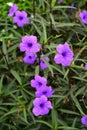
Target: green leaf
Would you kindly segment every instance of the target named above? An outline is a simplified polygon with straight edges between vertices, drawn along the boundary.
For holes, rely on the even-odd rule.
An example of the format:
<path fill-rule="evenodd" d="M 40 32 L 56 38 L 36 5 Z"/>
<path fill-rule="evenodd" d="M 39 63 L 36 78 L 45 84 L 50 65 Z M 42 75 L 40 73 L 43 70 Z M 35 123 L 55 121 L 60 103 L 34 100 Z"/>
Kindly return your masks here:
<path fill-rule="evenodd" d="M 4 117 L 5 119 L 8 115 L 13 114 L 17 112 L 18 112 L 19 108 L 15 107 L 14 107 L 10 110 L 8 110 L 10 111 L 4 114 L 4 115 L 0 117 L 0 121 L 1 123 L 4 119 Z"/>
<path fill-rule="evenodd" d="M 77 128 L 73 128 L 66 126 L 59 126 L 59 128 L 58 126 L 59 130 L 79 130 Z"/>
<path fill-rule="evenodd" d="M 0 80 L 0 94 L 2 94 L 2 93 L 3 81 L 4 76 L 3 74 Z"/>
<path fill-rule="evenodd" d="M 84 115 L 84 111 L 83 113 L 82 108 L 79 102 L 75 96 L 74 96 L 72 92 L 71 91 L 70 95 L 76 106 L 81 114 Z"/>
<path fill-rule="evenodd" d="M 56 22 L 58 23 L 55 22 L 55 27 L 67 27 L 78 26 L 82 26 L 80 24 L 72 23 L 62 23 L 58 22 L 60 23 Z"/>
<path fill-rule="evenodd" d="M 8 53 L 11 52 L 17 48 L 18 48 L 18 44 L 14 45 L 12 47 L 8 48 Z"/>
<path fill-rule="evenodd" d="M 81 47 L 81 49 L 77 54 L 74 59 L 74 62 L 77 60 L 80 55 L 87 47 L 87 44 L 85 47 L 84 45 L 82 49 Z"/>
<path fill-rule="evenodd" d="M 46 27 L 42 21 L 43 31 L 43 37 L 44 39 L 43 40 L 45 44 L 47 41 L 47 34 Z"/>
<path fill-rule="evenodd" d="M 35 75 L 39 75 L 39 66 L 40 65 L 36 66 L 35 71 Z"/>
<path fill-rule="evenodd" d="M 68 9 L 66 8 L 71 8 L 69 7 L 71 6 L 68 6 L 64 5 L 66 6 L 56 6 L 52 9 L 54 10 L 57 10 L 63 8 L 61 9 L 65 8 Z M 75 7 L 70 7 L 74 9 L 76 9 L 76 7 Z"/>
<path fill-rule="evenodd" d="M 15 70 L 11 69 L 10 71 L 11 73 L 21 86 L 21 83 L 22 85 L 21 79 L 19 75 Z"/>
<path fill-rule="evenodd" d="M 52 128 L 52 125 L 46 121 L 40 120 L 35 120 L 36 123 L 41 123 L 46 125 L 50 128 Z"/>
<path fill-rule="evenodd" d="M 4 54 L 8 62 L 7 50 L 7 47 L 5 42 L 3 40 L 2 49 Z"/>
<path fill-rule="evenodd" d="M 55 109 L 53 107 L 52 112 L 52 122 L 53 130 L 56 130 L 57 128 L 57 124 L 58 126 L 57 121 L 57 113 Z"/>
<path fill-rule="evenodd" d="M 14 34 L 20 38 L 22 37 L 21 33 L 20 33 L 12 28 L 9 27 L 8 30 L 9 30 L 14 33 Z"/>
<path fill-rule="evenodd" d="M 27 122 L 27 115 L 26 108 L 24 106 L 23 113 L 25 122 Z"/>
<path fill-rule="evenodd" d="M 60 112 L 61 110 L 61 112 L 73 115 L 81 115 L 79 113 L 69 110 L 63 109 L 59 109 Z"/>

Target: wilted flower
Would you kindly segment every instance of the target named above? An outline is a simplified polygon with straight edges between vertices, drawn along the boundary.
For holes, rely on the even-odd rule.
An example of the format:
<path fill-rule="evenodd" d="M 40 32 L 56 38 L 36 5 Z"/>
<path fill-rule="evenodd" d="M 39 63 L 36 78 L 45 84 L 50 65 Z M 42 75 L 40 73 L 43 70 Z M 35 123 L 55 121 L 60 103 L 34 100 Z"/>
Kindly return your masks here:
<path fill-rule="evenodd" d="M 73 8 L 71 7 L 74 7 L 74 3 L 71 3 L 70 8 L 67 10 L 71 13 Z"/>
<path fill-rule="evenodd" d="M 49 86 L 44 86 L 39 88 L 38 88 L 36 92 L 35 93 L 36 97 L 42 97 L 40 96 L 45 95 L 47 97 L 51 97 L 53 93 L 52 87 L 51 86 L 47 87 Z"/>
<path fill-rule="evenodd" d="M 76 13 L 75 16 L 78 20 L 79 19 L 80 13 L 80 8 L 79 8 Z"/>
<path fill-rule="evenodd" d="M 80 12 L 80 17 L 81 21 L 85 24 L 87 24 L 87 11 L 86 10 L 82 10 L 84 11 Z"/>
<path fill-rule="evenodd" d="M 62 66 L 69 66 L 71 63 L 73 59 L 73 55 L 74 55 L 72 50 L 70 48 L 67 42 L 66 41 L 64 45 L 60 44 L 58 45 L 56 49 L 57 49 L 58 53 L 58 54 L 55 55 L 54 60 L 56 64 L 62 64 Z"/>
<path fill-rule="evenodd" d="M 81 119 L 81 123 L 85 125 L 87 125 L 87 115 L 83 116 Z"/>
<path fill-rule="evenodd" d="M 20 51 L 23 51 L 21 52 L 26 51 L 26 53 L 29 52 L 27 53 L 31 52 L 34 53 L 32 52 L 36 53 L 34 52 L 39 52 L 40 51 L 40 47 L 41 47 L 39 43 L 37 43 L 37 37 L 32 35 L 30 36 L 24 36 L 22 37 L 22 41 L 19 46 L 20 46 Z"/>
<path fill-rule="evenodd" d="M 46 86 L 47 82 L 47 79 L 44 77 L 42 77 L 38 75 L 37 74 L 33 80 L 31 80 L 31 86 L 34 88 L 36 88 L 36 90 L 41 87 L 44 86 Z"/>
<path fill-rule="evenodd" d="M 34 64 L 35 61 L 37 56 L 36 54 L 32 53 L 31 54 L 30 52 L 26 54 L 23 60 L 24 62 L 25 63 L 30 64 Z"/>
<path fill-rule="evenodd" d="M 16 4 L 15 4 L 10 8 L 8 16 L 10 17 L 14 15 L 16 12 L 18 8 Z"/>
<path fill-rule="evenodd" d="M 15 15 L 13 19 L 13 22 L 17 24 L 19 28 L 20 27 L 23 27 L 24 25 L 29 23 L 29 18 L 28 20 L 27 13 L 24 11 L 17 11 L 16 10 Z"/>
<path fill-rule="evenodd" d="M 35 98 L 35 100 L 33 102 L 34 106 L 33 110 L 32 110 L 35 116 L 38 116 L 43 115 L 41 116 L 48 114 L 50 109 L 52 109 L 52 105 L 50 101 L 48 101 L 46 96 L 43 95 L 39 98 Z"/>
<path fill-rule="evenodd" d="M 49 62 L 49 58 L 46 56 L 45 58 L 43 54 L 42 54 L 40 58 L 40 67 L 41 69 L 45 69 L 49 67 L 48 66 L 42 59 L 44 57 L 44 59 L 48 62 Z"/>

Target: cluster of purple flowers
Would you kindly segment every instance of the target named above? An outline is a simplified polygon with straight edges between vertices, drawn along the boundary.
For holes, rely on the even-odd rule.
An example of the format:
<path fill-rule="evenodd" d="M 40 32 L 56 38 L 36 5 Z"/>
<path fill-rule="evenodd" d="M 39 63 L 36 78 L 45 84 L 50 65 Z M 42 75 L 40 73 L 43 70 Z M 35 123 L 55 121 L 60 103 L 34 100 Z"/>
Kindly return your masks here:
<path fill-rule="evenodd" d="M 35 61 L 37 56 L 36 53 L 37 52 L 39 52 L 41 47 L 40 43 L 37 42 L 37 37 L 32 35 L 30 36 L 26 36 L 28 35 L 22 37 L 22 41 L 19 46 L 21 52 L 25 52 L 25 55 L 23 61 L 26 63 L 30 64 L 34 64 Z"/>
<path fill-rule="evenodd" d="M 31 83 L 30 83 L 32 87 L 36 89 L 35 96 L 36 94 L 36 97 L 33 102 L 34 107 L 33 110 L 32 110 L 35 116 L 39 116 L 42 115 L 40 116 L 48 114 L 50 109 L 52 109 L 52 105 L 50 101 L 47 99 L 52 96 L 53 92 L 52 87 L 51 86 L 47 86 L 47 79 L 44 77 L 38 76 L 40 75 L 36 75 L 32 81 L 31 79 Z"/>
<path fill-rule="evenodd" d="M 35 63 L 37 57 L 36 52 L 39 52 L 41 47 L 39 43 L 37 41 L 37 37 L 32 35 L 30 36 L 24 36 L 22 37 L 22 41 L 19 46 L 20 47 L 20 51 L 23 52 L 25 52 L 25 56 L 23 60 L 24 62 L 30 64 L 34 64 L 34 61 Z M 57 49 L 58 54 L 55 55 L 54 60 L 56 64 L 62 64 L 62 66 L 69 66 L 73 60 L 73 55 L 74 55 L 72 50 L 70 48 L 68 43 L 66 41 L 64 45 L 60 44 L 58 45 L 56 49 Z M 40 65 L 40 68 L 43 69 L 47 68 L 48 67 L 47 64 L 43 61 L 43 57 L 47 62 L 49 62 L 49 58 L 47 56 L 45 57 L 43 53 L 40 57 L 39 61 Z"/>
<path fill-rule="evenodd" d="M 58 45 L 56 49 L 57 49 L 58 54 L 55 55 L 54 60 L 56 64 L 61 64 L 63 66 L 69 66 L 73 60 L 73 55 L 74 55 L 72 50 L 70 48 L 68 43 L 66 41 L 64 45 L 60 44 Z"/>
<path fill-rule="evenodd" d="M 37 54 L 36 53 L 40 51 L 41 46 L 40 43 L 37 42 L 37 37 L 32 35 L 29 36 L 25 35 L 27 36 L 23 36 L 21 41 L 22 41 L 19 46 L 21 52 L 25 52 L 24 60 L 23 58 L 24 63 L 30 64 L 34 64 L 36 60 L 37 56 Z M 41 70 L 42 69 L 46 69 L 48 67 L 46 63 L 44 62 L 42 58 L 43 58 L 48 62 L 49 62 L 49 58 L 46 56 L 45 58 L 43 53 L 40 57 L 39 61 L 40 65 Z"/>
<path fill-rule="evenodd" d="M 30 83 L 33 88 L 35 88 L 36 91 L 35 94 L 36 97 L 33 102 L 34 107 L 32 111 L 33 112 L 35 116 L 42 116 L 48 114 L 50 110 L 51 109 L 53 108 L 51 102 L 48 98 L 49 98 L 53 95 L 53 91 L 51 86 L 47 86 L 47 79 L 38 75 L 36 75 L 31 81 L 31 83 Z M 40 43 L 38 43 L 37 38 L 36 36 L 31 35 L 29 36 L 25 35 L 24 37 L 23 35 L 21 42 L 19 46 L 21 52 L 25 52 L 25 55 L 23 59 L 24 63 L 30 64 L 34 64 L 36 60 L 37 56 L 37 54 L 36 53 L 40 51 L 41 47 Z M 69 66 L 73 60 L 74 53 L 73 52 L 70 48 L 68 43 L 66 42 L 63 44 L 59 44 L 56 49 L 58 53 L 55 55 L 54 60 L 56 64 L 61 64 L 63 66 Z M 19 28 L 20 27 L 23 27 L 24 25 L 29 23 L 29 18 L 27 17 L 27 13 L 24 11 L 19 11 L 17 6 L 15 3 L 10 9 L 8 15 L 8 17 L 13 17 L 13 22 L 17 24 Z M 41 54 L 40 59 L 38 60 L 40 64 L 40 68 L 43 69 L 44 69 L 48 68 L 47 64 L 43 61 L 43 57 L 48 63 L 50 61 L 49 57 L 45 56 L 43 55 L 45 54 Z M 80 12 L 79 16 L 81 20 L 84 24 L 87 24 L 87 12 L 86 10 L 82 10 L 84 11 Z M 82 124 L 87 125 L 87 115 L 86 115 L 81 118 L 81 120 Z M 70 8 L 67 10 L 71 13 L 72 11 L 73 6 L 74 8 L 74 3 L 71 3 Z M 87 69 L 87 64 L 85 64 L 85 69 Z M 64 2 L 62 1 L 64 0 L 59 0 L 60 3 Z"/>
<path fill-rule="evenodd" d="M 19 11 L 17 5 L 15 3 L 10 9 L 8 15 L 9 17 L 13 17 L 13 22 L 17 24 L 19 28 L 20 27 L 23 27 L 24 25 L 29 23 L 29 18 L 27 17 L 27 13 L 24 11 Z"/>

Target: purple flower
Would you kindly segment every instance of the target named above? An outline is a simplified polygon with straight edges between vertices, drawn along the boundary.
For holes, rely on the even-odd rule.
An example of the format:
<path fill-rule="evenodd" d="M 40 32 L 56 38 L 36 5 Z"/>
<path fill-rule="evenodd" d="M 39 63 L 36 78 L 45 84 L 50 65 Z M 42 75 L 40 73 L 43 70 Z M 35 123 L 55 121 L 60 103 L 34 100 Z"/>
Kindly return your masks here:
<path fill-rule="evenodd" d="M 29 23 L 29 18 L 28 20 L 27 13 L 24 11 L 17 11 L 16 10 L 15 15 L 13 18 L 13 22 L 17 24 L 19 28 L 20 27 L 23 27 L 24 25 Z"/>
<path fill-rule="evenodd" d="M 85 65 L 85 69 L 87 69 L 87 62 Z"/>
<path fill-rule="evenodd" d="M 62 66 L 69 66 L 71 63 L 73 59 L 73 55 L 74 55 L 72 50 L 70 48 L 67 42 L 66 41 L 64 45 L 60 44 L 58 45 L 56 49 L 57 49 L 58 53 L 58 54 L 55 55 L 54 60 L 56 64 L 62 64 Z"/>
<path fill-rule="evenodd" d="M 45 56 L 42 54 L 40 60 L 40 67 L 41 69 L 45 69 L 48 68 L 48 65 L 41 59 Z M 47 57 L 45 57 L 45 60 L 49 62 L 49 58 Z"/>
<path fill-rule="evenodd" d="M 87 124 L 87 115 L 83 116 L 81 119 L 81 123 L 85 125 Z"/>
<path fill-rule="evenodd" d="M 64 0 L 59 0 L 60 3 L 64 2 L 62 1 Z"/>
<path fill-rule="evenodd" d="M 24 52 L 25 50 L 27 54 L 27 52 L 33 52 L 31 53 L 35 52 L 33 53 L 38 52 L 40 51 L 40 47 L 41 47 L 39 43 L 37 43 L 37 37 L 32 35 L 30 36 L 24 36 L 22 37 L 22 41 L 19 46 L 20 47 L 20 51 Z"/>
<path fill-rule="evenodd" d="M 47 82 L 47 79 L 44 77 L 42 77 L 38 75 L 37 74 L 33 80 L 31 80 L 31 86 L 34 88 L 36 88 L 36 90 L 41 87 L 44 86 L 46 86 Z"/>
<path fill-rule="evenodd" d="M 71 7 L 74 7 L 74 3 L 71 3 L 70 8 L 67 10 L 71 13 L 73 8 Z"/>
<path fill-rule="evenodd" d="M 36 59 L 37 55 L 33 53 L 27 53 L 24 58 L 24 60 L 23 58 L 24 63 L 33 64 L 34 64 L 34 63 Z"/>
<path fill-rule="evenodd" d="M 15 4 L 10 8 L 8 16 L 10 17 L 14 15 L 18 8 L 16 4 Z"/>
<path fill-rule="evenodd" d="M 42 95 L 40 98 L 36 98 L 33 102 L 34 106 L 33 110 L 32 110 L 34 115 L 36 116 L 40 116 L 41 115 L 42 116 L 48 114 L 50 109 L 52 109 L 52 105 L 50 101 L 48 101 L 46 96 Z"/>
<path fill-rule="evenodd" d="M 87 11 L 86 10 L 82 10 L 84 11 L 80 12 L 80 17 L 81 21 L 85 24 L 87 24 Z"/>
<path fill-rule="evenodd" d="M 52 88 L 51 86 L 47 87 L 48 86 L 44 86 L 39 88 L 38 88 L 36 92 L 35 93 L 36 97 L 42 97 L 40 96 L 45 95 L 47 97 L 51 97 L 53 93 Z"/>

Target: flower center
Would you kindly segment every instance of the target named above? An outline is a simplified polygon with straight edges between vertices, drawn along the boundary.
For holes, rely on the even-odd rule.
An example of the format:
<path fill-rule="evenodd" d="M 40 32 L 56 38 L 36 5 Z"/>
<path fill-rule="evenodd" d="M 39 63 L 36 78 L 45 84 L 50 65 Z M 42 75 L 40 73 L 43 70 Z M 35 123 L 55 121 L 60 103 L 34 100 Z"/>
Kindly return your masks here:
<path fill-rule="evenodd" d="M 48 91 L 44 91 L 43 94 L 46 94 L 47 92 Z"/>
<path fill-rule="evenodd" d="M 39 86 L 42 86 L 42 83 L 40 82 L 38 82 Z"/>
<path fill-rule="evenodd" d="M 42 104 L 41 102 L 40 107 L 43 108 L 44 106 L 43 102 Z"/>
<path fill-rule="evenodd" d="M 32 43 L 28 43 L 28 47 L 32 47 Z"/>
<path fill-rule="evenodd" d="M 19 16 L 19 19 L 22 20 L 24 18 L 21 16 Z"/>
<path fill-rule="evenodd" d="M 84 14 L 83 19 L 86 19 L 87 17 L 87 15 L 85 15 Z"/>
<path fill-rule="evenodd" d="M 32 57 L 33 56 L 29 56 L 30 60 Z"/>
<path fill-rule="evenodd" d="M 63 52 L 62 55 L 64 58 L 66 56 L 66 52 Z"/>

